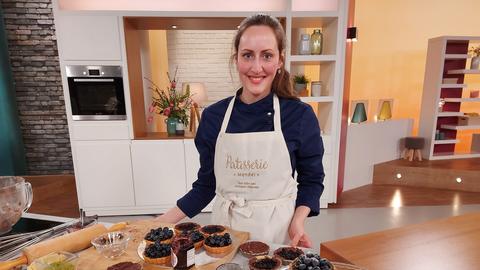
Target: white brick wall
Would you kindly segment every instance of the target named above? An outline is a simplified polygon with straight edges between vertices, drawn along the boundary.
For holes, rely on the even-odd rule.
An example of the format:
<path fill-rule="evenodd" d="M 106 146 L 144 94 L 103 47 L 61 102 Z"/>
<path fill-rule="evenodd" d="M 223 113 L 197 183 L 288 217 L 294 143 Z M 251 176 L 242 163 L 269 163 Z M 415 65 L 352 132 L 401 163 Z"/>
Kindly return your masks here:
<path fill-rule="evenodd" d="M 229 96 L 233 95 L 240 86 L 235 66 L 230 67 L 229 61 L 232 50 L 232 42 L 236 31 L 232 30 L 173 30 L 167 32 L 167 45 L 168 51 L 169 71 L 172 77 L 176 66 L 178 66 L 177 81 L 181 84 L 177 87 L 180 88 L 182 82 L 203 82 L 206 86 L 208 97 L 208 105 Z"/>

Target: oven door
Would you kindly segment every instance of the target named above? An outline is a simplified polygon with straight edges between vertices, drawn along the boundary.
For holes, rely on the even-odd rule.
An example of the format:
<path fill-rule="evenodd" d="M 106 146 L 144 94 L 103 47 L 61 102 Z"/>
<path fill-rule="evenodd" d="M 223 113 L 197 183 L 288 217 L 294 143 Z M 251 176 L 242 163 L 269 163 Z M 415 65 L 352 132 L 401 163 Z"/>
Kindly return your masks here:
<path fill-rule="evenodd" d="M 69 77 L 68 81 L 73 120 L 126 120 L 126 115 L 123 82 L 121 77 L 103 77 L 99 78 L 77 77 Z"/>

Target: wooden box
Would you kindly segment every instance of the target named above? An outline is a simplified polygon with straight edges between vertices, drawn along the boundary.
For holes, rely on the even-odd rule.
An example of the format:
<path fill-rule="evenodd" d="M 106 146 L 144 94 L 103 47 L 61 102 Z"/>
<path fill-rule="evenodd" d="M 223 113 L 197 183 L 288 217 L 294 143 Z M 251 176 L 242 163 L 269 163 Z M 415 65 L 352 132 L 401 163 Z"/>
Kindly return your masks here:
<path fill-rule="evenodd" d="M 480 116 L 460 116 L 458 121 L 458 125 L 464 126 L 469 125 L 480 125 Z"/>

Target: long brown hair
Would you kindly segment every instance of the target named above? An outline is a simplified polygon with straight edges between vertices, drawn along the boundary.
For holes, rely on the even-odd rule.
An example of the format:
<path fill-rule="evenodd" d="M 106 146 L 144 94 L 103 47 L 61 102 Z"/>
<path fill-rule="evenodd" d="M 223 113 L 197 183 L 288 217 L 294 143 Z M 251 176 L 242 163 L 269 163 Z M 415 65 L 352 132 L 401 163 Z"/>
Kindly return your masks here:
<path fill-rule="evenodd" d="M 233 63 L 237 59 L 240 39 L 247 28 L 254 26 L 264 25 L 269 27 L 273 30 L 277 43 L 280 55 L 280 59 L 283 63 L 277 72 L 272 83 L 272 91 L 280 97 L 290 99 L 298 100 L 293 91 L 292 83 L 290 79 L 290 73 L 285 68 L 285 59 L 286 37 L 283 27 L 277 19 L 271 16 L 265 14 L 259 13 L 246 18 L 242 21 L 234 38 L 233 44 L 234 48 L 234 52 L 229 62 Z"/>

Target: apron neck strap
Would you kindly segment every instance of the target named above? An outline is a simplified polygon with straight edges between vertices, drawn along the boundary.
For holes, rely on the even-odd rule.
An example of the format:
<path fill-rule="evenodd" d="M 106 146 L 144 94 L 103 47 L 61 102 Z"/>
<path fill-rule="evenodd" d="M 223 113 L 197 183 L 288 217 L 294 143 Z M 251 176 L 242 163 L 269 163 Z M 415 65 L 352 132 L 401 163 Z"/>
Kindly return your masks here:
<path fill-rule="evenodd" d="M 280 109 L 279 100 L 276 94 L 274 94 L 273 97 L 274 120 L 274 131 L 279 132 L 281 131 L 281 124 Z M 225 133 L 228 125 L 233 108 L 235 102 L 236 96 L 234 96 L 231 100 L 225 113 L 225 114 L 220 131 L 220 133 Z"/>

